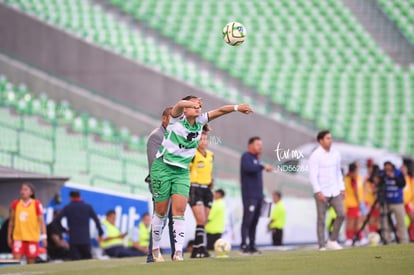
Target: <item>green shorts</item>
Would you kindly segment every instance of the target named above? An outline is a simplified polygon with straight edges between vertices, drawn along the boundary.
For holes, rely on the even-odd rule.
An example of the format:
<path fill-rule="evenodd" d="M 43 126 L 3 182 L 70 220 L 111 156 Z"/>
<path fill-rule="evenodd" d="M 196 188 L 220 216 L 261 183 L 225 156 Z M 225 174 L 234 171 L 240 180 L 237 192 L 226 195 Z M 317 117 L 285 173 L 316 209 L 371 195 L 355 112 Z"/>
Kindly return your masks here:
<path fill-rule="evenodd" d="M 186 169 L 164 163 L 161 157 L 153 161 L 150 174 L 151 180 L 151 190 L 154 202 L 160 202 L 169 199 L 172 194 L 179 194 L 188 197 L 189 193 L 190 185 L 190 178 L 189 169 Z"/>

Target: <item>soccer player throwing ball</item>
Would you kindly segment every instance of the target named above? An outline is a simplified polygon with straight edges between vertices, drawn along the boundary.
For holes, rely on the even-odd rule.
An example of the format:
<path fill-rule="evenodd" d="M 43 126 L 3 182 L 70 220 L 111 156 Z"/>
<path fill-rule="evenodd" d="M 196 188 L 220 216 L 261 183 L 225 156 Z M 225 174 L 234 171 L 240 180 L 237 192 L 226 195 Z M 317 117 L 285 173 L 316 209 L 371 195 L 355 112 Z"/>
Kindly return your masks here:
<path fill-rule="evenodd" d="M 152 193 L 155 204 L 154 214 L 152 220 L 153 257 L 155 262 L 160 262 L 164 261 L 159 246 L 162 234 L 162 229 L 168 208 L 168 203 L 170 199 L 173 219 L 173 224 L 175 244 L 175 253 L 173 257 L 173 261 L 183 261 L 183 256 L 182 252 L 183 248 L 185 226 L 184 215 L 189 193 L 190 185 L 190 181 L 189 164 L 192 160 L 196 152 L 201 137 L 203 126 L 209 122 L 223 115 L 236 111 L 246 114 L 250 114 L 252 110 L 247 104 L 233 105 L 227 105 L 211 111 L 203 113 L 201 112 L 202 104 L 202 99 L 195 96 L 187 96 L 178 102 L 171 111 L 171 117 L 162 143 L 151 168 L 151 173 Z"/>

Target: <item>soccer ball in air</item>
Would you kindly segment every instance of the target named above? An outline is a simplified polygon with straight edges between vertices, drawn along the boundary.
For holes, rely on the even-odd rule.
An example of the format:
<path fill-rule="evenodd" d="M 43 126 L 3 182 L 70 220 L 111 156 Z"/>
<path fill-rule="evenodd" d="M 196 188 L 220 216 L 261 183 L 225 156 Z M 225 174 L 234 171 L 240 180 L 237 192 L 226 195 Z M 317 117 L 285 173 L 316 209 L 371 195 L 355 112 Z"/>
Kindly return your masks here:
<path fill-rule="evenodd" d="M 229 22 L 223 29 L 223 38 L 226 43 L 233 46 L 237 46 L 243 43 L 244 42 L 247 35 L 247 32 L 245 28 L 241 23 L 235 22 Z"/>
<path fill-rule="evenodd" d="M 228 257 L 228 254 L 231 250 L 231 244 L 227 241 L 223 239 L 218 239 L 214 244 L 214 249 L 217 257 Z"/>
<path fill-rule="evenodd" d="M 379 234 L 374 232 L 370 233 L 369 233 L 367 237 L 368 241 L 370 245 L 371 246 L 377 246 L 381 240 L 381 238 Z"/>

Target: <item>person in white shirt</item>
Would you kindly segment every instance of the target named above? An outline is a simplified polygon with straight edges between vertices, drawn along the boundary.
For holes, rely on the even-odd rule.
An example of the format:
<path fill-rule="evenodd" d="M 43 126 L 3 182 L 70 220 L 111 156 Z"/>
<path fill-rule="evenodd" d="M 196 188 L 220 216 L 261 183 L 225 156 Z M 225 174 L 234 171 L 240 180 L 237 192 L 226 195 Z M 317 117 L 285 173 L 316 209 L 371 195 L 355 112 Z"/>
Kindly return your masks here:
<path fill-rule="evenodd" d="M 309 173 L 310 181 L 312 185 L 315 197 L 317 209 L 317 233 L 319 248 L 320 250 L 331 249 L 343 249 L 337 242 L 339 231 L 344 219 L 344 206 L 343 201 L 345 194 L 345 189 L 343 180 L 343 176 L 341 172 L 341 160 L 339 152 L 331 148 L 332 142 L 332 137 L 330 132 L 326 130 L 318 133 L 317 140 L 320 145 L 311 155 L 309 159 Z M 325 246 L 325 217 L 328 206 L 332 206 L 336 212 L 337 216 L 333 225 L 333 230 Z"/>

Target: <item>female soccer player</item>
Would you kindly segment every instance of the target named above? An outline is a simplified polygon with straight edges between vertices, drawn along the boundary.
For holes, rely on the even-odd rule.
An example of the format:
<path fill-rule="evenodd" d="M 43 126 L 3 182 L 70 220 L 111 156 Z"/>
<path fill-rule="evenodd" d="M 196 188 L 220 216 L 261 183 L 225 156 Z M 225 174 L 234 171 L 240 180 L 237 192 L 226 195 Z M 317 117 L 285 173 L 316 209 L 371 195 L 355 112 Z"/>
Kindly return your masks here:
<path fill-rule="evenodd" d="M 35 260 L 39 253 L 39 237 L 42 241 L 42 243 L 45 248 L 47 247 L 47 240 L 46 229 L 43 217 L 43 209 L 40 201 L 36 200 L 35 197 L 34 186 L 29 183 L 23 183 L 20 192 L 20 199 L 13 200 L 11 207 L 11 212 L 8 230 L 8 243 L 12 250 L 13 255 L 16 260 L 21 260 L 22 256 L 26 256 L 27 262 L 29 264 L 35 263 Z"/>
<path fill-rule="evenodd" d="M 165 261 L 161 255 L 159 245 L 162 233 L 162 229 L 166 216 L 169 200 L 171 199 L 175 245 L 175 253 L 173 257 L 173 261 L 183 261 L 183 255 L 182 254 L 185 228 L 184 215 L 190 188 L 190 181 L 189 164 L 195 155 L 201 136 L 203 126 L 209 122 L 223 115 L 236 111 L 246 114 L 250 114 L 252 110 L 247 104 L 233 105 L 227 105 L 205 113 L 201 113 L 202 103 L 202 99 L 195 96 L 187 96 L 178 102 L 171 111 L 171 117 L 162 143 L 156 156 L 157 159 L 153 162 L 150 173 L 152 186 L 151 189 L 155 204 L 152 222 L 153 255 L 155 263 Z"/>

